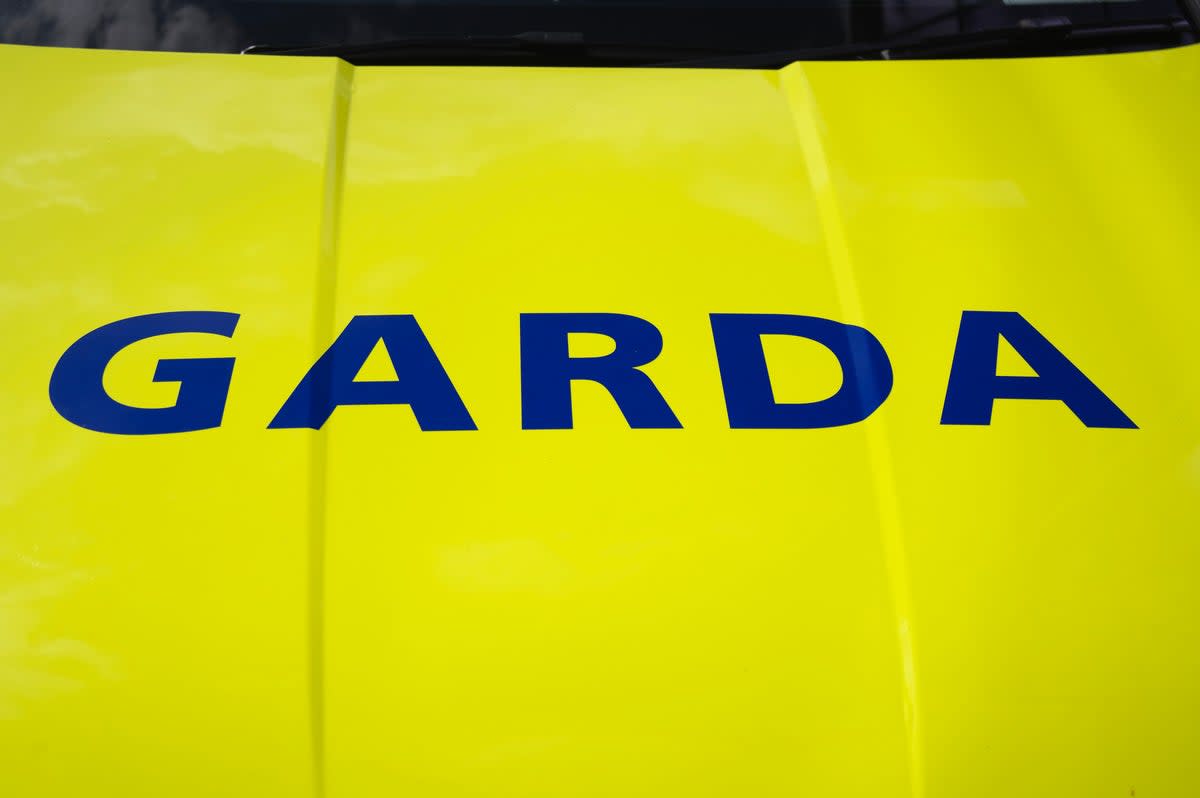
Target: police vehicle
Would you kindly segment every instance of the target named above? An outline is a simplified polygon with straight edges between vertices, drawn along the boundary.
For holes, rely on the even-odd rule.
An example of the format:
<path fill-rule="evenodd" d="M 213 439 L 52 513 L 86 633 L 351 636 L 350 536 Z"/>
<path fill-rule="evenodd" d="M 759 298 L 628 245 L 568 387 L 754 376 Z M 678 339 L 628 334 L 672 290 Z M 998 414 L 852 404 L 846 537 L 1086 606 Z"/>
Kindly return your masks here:
<path fill-rule="evenodd" d="M 1200 52 L 1195 5 L 1177 0 L 13 0 L 0 5 L 0 369 L 0 795 L 16 798 L 588 798 L 831 798 L 1192 798 L 1200 794 L 1200 320 Z"/>

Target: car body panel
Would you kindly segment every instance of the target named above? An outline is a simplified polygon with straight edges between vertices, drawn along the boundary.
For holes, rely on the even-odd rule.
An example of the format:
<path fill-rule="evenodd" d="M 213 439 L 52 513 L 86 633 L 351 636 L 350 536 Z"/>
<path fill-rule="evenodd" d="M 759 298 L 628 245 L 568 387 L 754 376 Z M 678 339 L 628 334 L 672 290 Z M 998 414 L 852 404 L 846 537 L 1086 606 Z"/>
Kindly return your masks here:
<path fill-rule="evenodd" d="M 1132 55 L 999 61 L 795 64 L 780 71 L 367 67 L 320 59 L 103 52 L 1 47 L 10 123 L 0 130 L 1 319 L 11 361 L 0 402 L 8 450 L 0 459 L 0 738 L 9 754 L 0 785 L 12 795 L 834 796 L 1188 796 L 1200 789 L 1196 564 L 1200 563 L 1200 382 L 1194 361 L 1200 164 L 1200 46 Z M 885 345 L 896 379 L 889 399 L 863 423 L 825 429 L 729 429 L 709 313 L 800 313 L 866 327 Z M 112 360 L 104 385 L 126 404 L 170 405 L 174 388 L 149 378 L 162 357 L 237 357 L 222 427 L 169 435 L 117 436 L 76 427 L 55 413 L 46 386 L 59 355 L 86 332 L 120 318 L 175 309 L 241 313 L 233 339 L 178 334 L 136 343 Z M 521 429 L 520 313 L 614 312 L 648 319 L 663 333 L 664 352 L 646 368 L 683 427 L 632 430 L 605 389 L 576 383 L 573 430 Z M 405 406 L 340 407 L 320 431 L 266 427 L 301 377 L 355 315 L 414 314 L 479 429 L 425 433 Z M 939 424 L 962 311 L 1019 311 L 1136 422 L 1138 429 L 1088 429 L 1062 402 L 998 400 L 990 426 Z M 837 361 L 813 342 L 774 336 L 765 342 L 776 401 L 815 402 L 839 388 Z M 385 353 L 374 352 L 359 379 L 395 379 Z M 579 335 L 572 354 L 603 355 L 605 341 Z M 1019 354 L 1003 351 L 999 373 L 1025 374 Z"/>

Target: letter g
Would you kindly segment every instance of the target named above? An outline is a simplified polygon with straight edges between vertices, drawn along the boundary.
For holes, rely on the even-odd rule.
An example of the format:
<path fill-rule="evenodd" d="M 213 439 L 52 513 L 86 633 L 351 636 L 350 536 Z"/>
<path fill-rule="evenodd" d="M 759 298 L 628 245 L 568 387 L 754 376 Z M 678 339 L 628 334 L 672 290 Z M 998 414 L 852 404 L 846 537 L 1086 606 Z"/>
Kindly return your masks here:
<path fill-rule="evenodd" d="M 235 358 L 164 359 L 159 361 L 152 379 L 156 382 L 179 382 L 180 386 L 175 405 L 162 408 L 148 408 L 125 405 L 113 399 L 104 389 L 103 378 L 106 367 L 116 354 L 131 344 L 152 337 L 176 333 L 204 333 L 231 337 L 239 319 L 239 314 L 213 311 L 179 311 L 143 315 L 112 322 L 85 335 L 69 347 L 56 364 L 49 383 L 50 402 L 65 419 L 81 427 L 100 432 L 129 435 L 173 433 L 214 428 L 221 425 Z"/>

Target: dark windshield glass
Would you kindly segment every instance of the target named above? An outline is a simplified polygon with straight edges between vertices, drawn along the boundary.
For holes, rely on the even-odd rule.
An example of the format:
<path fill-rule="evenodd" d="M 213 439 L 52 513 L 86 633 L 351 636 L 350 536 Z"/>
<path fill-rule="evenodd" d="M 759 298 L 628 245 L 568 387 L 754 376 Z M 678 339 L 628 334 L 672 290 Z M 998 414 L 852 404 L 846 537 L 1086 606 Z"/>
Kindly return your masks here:
<path fill-rule="evenodd" d="M 678 47 L 711 48 L 715 52 L 745 52 L 867 44 L 907 37 L 952 34 L 1018 25 L 1031 18 L 1061 17 L 1078 26 L 1185 18 L 1190 0 L 1081 0 L 1053 3 L 1024 0 L 725 0 L 551 0 L 516 2 L 501 0 L 185 0 L 0 0 L 0 42 L 96 48 L 238 53 L 251 45 L 285 48 L 371 42 L 408 37 L 509 36 L 529 31 L 571 31 L 595 41 Z M 1104 51 L 1166 46 L 1172 42 L 1151 41 L 1105 44 Z"/>

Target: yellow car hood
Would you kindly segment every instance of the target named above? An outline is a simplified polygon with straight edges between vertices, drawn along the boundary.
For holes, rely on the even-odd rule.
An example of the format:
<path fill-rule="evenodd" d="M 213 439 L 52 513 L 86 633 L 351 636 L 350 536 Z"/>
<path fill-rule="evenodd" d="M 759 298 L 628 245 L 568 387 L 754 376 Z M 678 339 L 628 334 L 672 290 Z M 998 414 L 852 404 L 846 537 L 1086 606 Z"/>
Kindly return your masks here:
<path fill-rule="evenodd" d="M 6 341 L 0 404 L 0 794 L 11 796 L 502 796 L 941 797 L 1194 796 L 1200 794 L 1200 371 L 1197 367 L 1200 228 L 1200 47 L 1131 55 L 1007 61 L 797 64 L 780 71 L 356 68 L 335 60 L 1 48 L 0 53 L 0 328 Z M 316 361 L 348 327 L 396 322 L 418 328 L 445 374 L 413 374 L 402 346 L 368 344 L 344 378 L 394 387 L 448 379 L 476 429 L 424 430 L 405 403 L 340 405 L 318 431 L 273 421 Z M 886 351 L 891 393 L 867 418 L 798 429 L 733 423 L 726 401 L 751 346 L 719 361 L 714 328 L 750 323 L 770 370 L 769 405 L 803 407 L 849 390 L 882 391 L 883 371 L 843 374 L 831 347 L 783 329 L 797 317 L 823 318 L 838 335 L 861 328 Z M 678 424 L 647 404 L 632 422 L 602 381 L 574 380 L 571 428 L 527 403 L 552 338 L 584 365 L 624 346 L 593 328 L 619 319 L 640 327 L 638 392 L 652 384 Z M 89 396 L 104 395 L 135 420 L 182 402 L 178 361 L 224 369 L 235 358 L 223 416 L 195 431 L 105 429 Z M 1046 343 L 1112 405 L 1002 395 L 1042 390 L 1048 360 L 1030 363 L 1030 340 Z M 217 319 L 226 331 L 171 332 L 179 319 Z M 330 397 L 319 387 L 295 400 L 293 422 Z M 121 342 L 118 334 L 150 316 L 167 326 Z M 990 420 L 962 406 L 992 390 Z M 522 345 L 562 321 L 540 354 Z M 952 363 L 964 382 L 949 403 Z M 113 357 L 87 360 L 107 340 Z"/>

